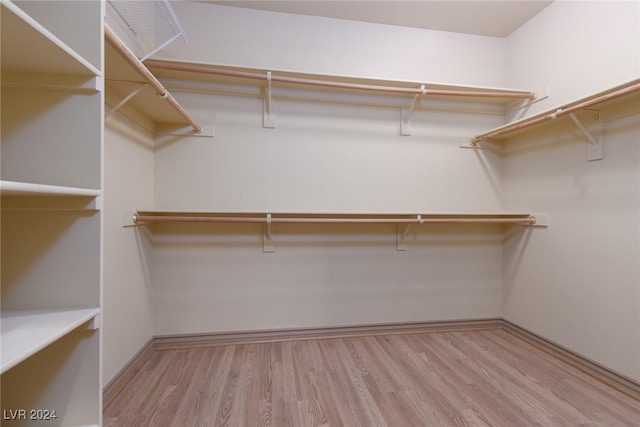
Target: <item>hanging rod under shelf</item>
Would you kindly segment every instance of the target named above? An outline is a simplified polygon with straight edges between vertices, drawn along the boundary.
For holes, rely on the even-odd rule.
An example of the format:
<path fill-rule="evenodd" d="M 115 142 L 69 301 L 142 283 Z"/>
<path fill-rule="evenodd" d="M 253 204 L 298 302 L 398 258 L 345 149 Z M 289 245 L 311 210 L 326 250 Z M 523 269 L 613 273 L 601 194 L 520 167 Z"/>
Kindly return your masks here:
<path fill-rule="evenodd" d="M 392 93 L 416 95 L 471 97 L 520 99 L 532 100 L 536 98 L 535 93 L 522 91 L 494 90 L 435 89 L 422 87 L 405 87 L 384 85 L 344 82 L 343 81 L 314 79 L 282 75 L 264 72 L 253 72 L 224 69 L 206 66 L 153 60 L 148 60 L 144 62 L 148 67 L 174 71 L 179 71 L 222 76 L 302 85 L 324 87 L 339 89 L 345 89 Z"/>
<path fill-rule="evenodd" d="M 193 129 L 196 134 L 201 133 L 202 128 L 189 114 L 167 90 L 149 70 L 117 36 L 110 28 L 105 25 L 104 32 L 106 41 L 115 48 L 128 63 L 155 89 L 157 94 L 168 102 Z"/>
<path fill-rule="evenodd" d="M 527 225 L 536 225 L 537 221 L 535 216 L 528 214 L 443 214 L 406 215 L 393 217 L 391 215 L 343 215 L 333 216 L 321 215 L 313 216 L 309 215 L 299 216 L 274 216 L 270 214 L 263 216 L 246 216 L 189 214 L 172 214 L 148 213 L 133 213 L 133 224 L 152 222 L 180 222 L 203 223 L 261 223 L 265 224 L 280 223 L 331 223 L 338 224 L 342 223 L 363 224 L 412 224 L 435 223 L 485 223 Z"/>
<path fill-rule="evenodd" d="M 472 146 L 476 146 L 480 142 L 495 138 L 545 122 L 551 120 L 555 120 L 561 116 L 568 115 L 580 110 L 586 109 L 590 107 L 640 91 L 640 80 L 630 85 L 621 88 L 615 89 L 580 102 L 556 109 L 554 112 L 544 114 L 527 119 L 512 123 L 476 136 L 470 142 Z"/>

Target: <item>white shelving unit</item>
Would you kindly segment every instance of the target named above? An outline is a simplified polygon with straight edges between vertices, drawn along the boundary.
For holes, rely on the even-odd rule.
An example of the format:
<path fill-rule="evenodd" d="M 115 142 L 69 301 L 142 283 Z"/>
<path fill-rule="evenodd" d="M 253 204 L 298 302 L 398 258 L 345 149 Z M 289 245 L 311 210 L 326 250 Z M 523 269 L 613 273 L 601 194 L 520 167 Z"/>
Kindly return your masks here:
<path fill-rule="evenodd" d="M 0 311 L 0 379 L 4 426 L 22 426 L 42 422 L 58 426 L 100 425 L 102 408 L 100 319 L 102 272 L 101 214 L 103 129 L 103 26 L 104 6 L 102 2 L 36 1 L 0 0 L 0 62 L 2 69 L 0 157 L 2 300 Z M 40 410 L 50 418 L 39 422 L 31 418 L 29 410 Z"/>

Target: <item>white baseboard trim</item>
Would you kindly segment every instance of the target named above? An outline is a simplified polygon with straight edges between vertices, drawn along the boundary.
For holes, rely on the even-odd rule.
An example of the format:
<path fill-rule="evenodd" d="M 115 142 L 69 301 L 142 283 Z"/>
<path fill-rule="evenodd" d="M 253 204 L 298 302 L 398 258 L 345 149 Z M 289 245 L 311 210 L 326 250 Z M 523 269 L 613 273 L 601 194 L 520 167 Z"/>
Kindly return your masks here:
<path fill-rule="evenodd" d="M 112 404 L 115 399 L 126 386 L 144 366 L 154 353 L 154 338 L 152 337 L 133 357 L 103 389 L 103 411 L 106 411 L 108 407 Z"/>
<path fill-rule="evenodd" d="M 504 329 L 521 339 L 564 362 L 578 369 L 584 373 L 601 381 L 621 392 L 637 400 L 640 400 L 640 383 L 608 368 L 560 345 L 507 320 L 503 320 Z"/>
<path fill-rule="evenodd" d="M 488 329 L 501 327 L 503 321 L 498 318 L 481 319 L 446 321 L 391 323 L 364 325 L 315 328 L 300 328 L 211 333 L 156 336 L 154 342 L 155 351 L 169 350 L 207 346 L 299 340 L 322 339 L 356 336 L 366 336 L 386 334 L 401 334 L 446 331 L 469 330 Z"/>

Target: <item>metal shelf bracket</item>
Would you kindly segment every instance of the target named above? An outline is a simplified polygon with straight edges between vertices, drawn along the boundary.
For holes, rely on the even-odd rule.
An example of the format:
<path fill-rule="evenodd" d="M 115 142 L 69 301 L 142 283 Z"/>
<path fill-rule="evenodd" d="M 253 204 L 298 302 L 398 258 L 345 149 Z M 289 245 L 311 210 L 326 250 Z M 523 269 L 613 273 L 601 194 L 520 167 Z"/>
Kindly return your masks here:
<path fill-rule="evenodd" d="M 272 89 L 272 72 L 268 70 L 267 75 L 267 84 L 265 88 L 264 99 L 263 125 L 264 128 L 275 128 L 275 115 L 273 110 Z"/>
<path fill-rule="evenodd" d="M 264 225 L 263 240 L 263 253 L 273 253 L 275 250 L 272 238 L 272 219 L 271 214 L 268 213 L 266 216 L 266 221 Z"/>
<path fill-rule="evenodd" d="M 604 158 L 603 147 L 603 138 L 601 134 L 599 138 L 595 138 L 573 113 L 569 113 L 570 118 L 571 118 L 578 128 L 584 135 L 587 139 L 589 143 L 587 147 L 587 160 L 590 161 L 602 160 Z"/>
<path fill-rule="evenodd" d="M 106 115 L 107 118 L 117 111 L 124 105 L 137 95 L 146 85 L 146 83 L 142 83 L 132 91 L 114 106 Z"/>
<path fill-rule="evenodd" d="M 420 84 L 420 89 L 421 93 L 413 95 L 412 100 L 409 106 L 401 108 L 401 113 L 400 134 L 404 136 L 411 136 L 411 124 L 410 120 L 413 112 L 420 96 L 422 95 L 426 95 L 427 91 L 424 84 Z"/>
<path fill-rule="evenodd" d="M 407 251 L 407 238 L 410 230 L 413 224 L 408 222 L 403 228 L 401 223 L 397 225 L 396 240 L 396 251 Z M 418 223 L 423 225 L 424 221 L 421 215 L 418 214 L 416 217 Z"/>

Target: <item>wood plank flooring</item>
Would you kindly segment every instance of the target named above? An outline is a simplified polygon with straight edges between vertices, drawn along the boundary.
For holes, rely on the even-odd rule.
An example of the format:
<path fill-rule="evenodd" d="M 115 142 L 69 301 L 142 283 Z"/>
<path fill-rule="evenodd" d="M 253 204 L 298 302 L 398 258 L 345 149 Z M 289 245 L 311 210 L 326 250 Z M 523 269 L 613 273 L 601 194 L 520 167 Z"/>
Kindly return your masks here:
<path fill-rule="evenodd" d="M 179 350 L 158 351 L 113 402 L 104 415 L 104 426 L 109 427 L 144 426 L 273 426 L 277 427 L 334 426 L 395 426 L 640 426 L 640 402 L 615 390 L 523 341 L 502 328 L 475 331 L 424 333 L 213 346 Z"/>

